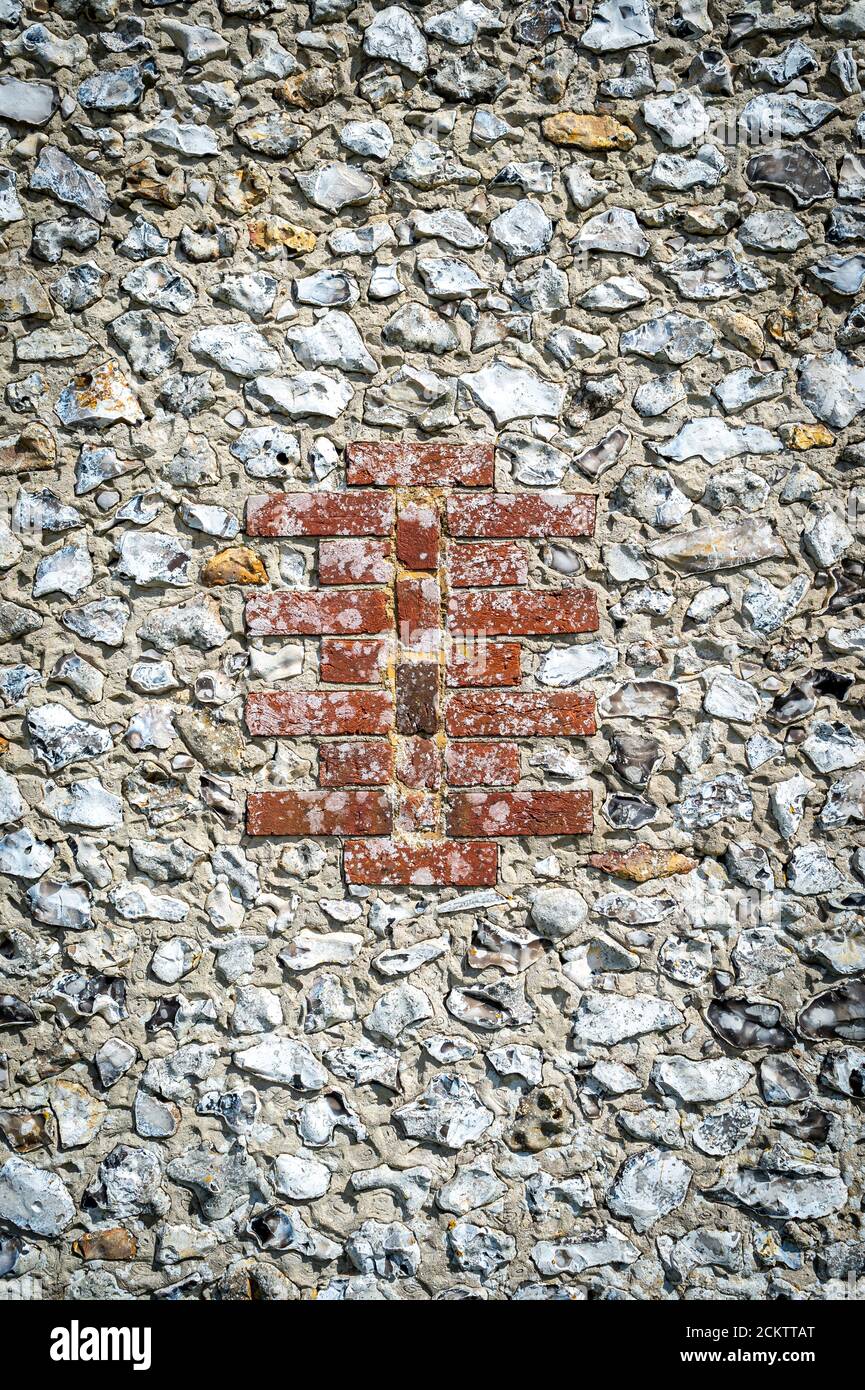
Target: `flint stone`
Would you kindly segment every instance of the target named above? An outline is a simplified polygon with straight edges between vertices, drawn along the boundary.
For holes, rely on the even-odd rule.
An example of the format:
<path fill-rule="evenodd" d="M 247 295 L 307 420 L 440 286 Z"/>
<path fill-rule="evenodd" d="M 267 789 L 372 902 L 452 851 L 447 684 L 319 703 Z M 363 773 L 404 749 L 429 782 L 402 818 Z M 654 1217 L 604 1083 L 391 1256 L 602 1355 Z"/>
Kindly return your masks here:
<path fill-rule="evenodd" d="M 579 41 L 581 46 L 595 52 L 615 52 L 655 42 L 655 35 L 653 27 L 653 11 L 647 0 L 637 0 L 633 3 L 628 3 L 624 0 L 601 0 L 593 6 L 591 23 L 581 36 Z"/>
<path fill-rule="evenodd" d="M 111 202 L 102 180 L 96 175 L 85 170 L 67 155 L 54 146 L 46 145 L 41 152 L 30 182 L 31 189 L 49 193 L 62 202 L 77 208 L 100 223 L 105 221 Z"/>
<path fill-rule="evenodd" d="M 480 1138 L 493 1122 L 494 1115 L 481 1101 L 474 1087 L 462 1078 L 448 1074 L 441 1074 L 433 1079 L 415 1101 L 394 1111 L 394 1117 L 407 1137 L 438 1144 L 448 1149 L 458 1150 Z"/>
<path fill-rule="evenodd" d="M 776 1144 L 760 1161 L 756 1167 L 742 1167 L 724 1176 L 712 1191 L 722 1199 L 738 1203 L 770 1218 L 788 1220 L 811 1220 L 837 1212 L 847 1204 L 849 1193 L 838 1170 L 828 1165 L 797 1156 Z"/>
<path fill-rule="evenodd" d="M 704 321 L 673 312 L 649 321 L 621 335 L 618 349 L 623 353 L 632 352 L 649 359 L 676 365 L 684 364 L 697 356 L 705 355 L 711 352 L 715 342 L 715 335 L 710 325 Z"/>
<path fill-rule="evenodd" d="M 655 996 L 639 993 L 627 997 L 587 991 L 581 998 L 573 1019 L 573 1036 L 576 1042 L 596 1046 L 609 1046 L 653 1032 L 665 1032 L 680 1025 L 684 1020 L 683 1014 L 672 1003 Z"/>
<path fill-rule="evenodd" d="M 12 1154 L 0 1168 L 0 1217 L 14 1226 L 38 1236 L 57 1236 L 72 1222 L 76 1212 L 75 1204 L 59 1175 Z"/>
<path fill-rule="evenodd" d="M 745 167 L 745 177 L 751 185 L 782 189 L 789 195 L 797 208 L 804 208 L 830 197 L 833 191 L 832 181 L 824 164 L 811 150 L 800 144 L 789 147 L 779 147 L 761 152 L 750 159 Z"/>
<path fill-rule="evenodd" d="M 806 356 L 798 376 L 797 389 L 799 397 L 818 419 L 835 429 L 843 429 L 865 410 L 865 367 L 861 367 L 845 353 L 836 350 L 821 356 Z"/>
<path fill-rule="evenodd" d="M 683 1056 L 670 1055 L 657 1059 L 652 1068 L 651 1081 L 660 1092 L 673 1096 L 684 1104 L 695 1104 L 723 1101 L 742 1090 L 754 1076 L 754 1068 L 748 1063 L 738 1059 L 723 1058 L 697 1061 Z"/>
<path fill-rule="evenodd" d="M 288 1086 L 304 1092 L 313 1092 L 321 1089 L 327 1082 L 327 1073 L 305 1044 L 286 1038 L 273 1037 L 235 1053 L 233 1057 L 234 1064 L 241 1070 L 275 1084 Z"/>
<path fill-rule="evenodd" d="M 643 1233 L 682 1204 L 687 1194 L 693 1174 L 691 1169 L 677 1156 L 661 1149 L 650 1149 L 627 1159 L 620 1169 L 607 1195 L 607 1205 L 615 1216 L 631 1220 L 636 1232 Z"/>
<path fill-rule="evenodd" d="M 36 81 L 26 81 L 10 76 L 1 76 L 0 81 L 0 119 L 37 127 L 44 125 L 50 120 L 59 104 L 59 93 L 53 84 Z"/>

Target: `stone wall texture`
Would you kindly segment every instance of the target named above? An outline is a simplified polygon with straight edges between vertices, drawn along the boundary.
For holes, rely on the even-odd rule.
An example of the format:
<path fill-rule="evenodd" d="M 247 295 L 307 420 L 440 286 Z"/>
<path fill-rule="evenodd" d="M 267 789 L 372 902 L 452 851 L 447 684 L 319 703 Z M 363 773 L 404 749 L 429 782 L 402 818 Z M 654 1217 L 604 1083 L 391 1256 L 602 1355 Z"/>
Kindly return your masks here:
<path fill-rule="evenodd" d="M 10 1299 L 861 1299 L 863 1096 L 865 1092 L 865 732 L 863 728 L 865 380 L 865 3 L 696 0 L 373 5 L 352 0 L 0 0 L 0 485 L 0 1297 Z"/>

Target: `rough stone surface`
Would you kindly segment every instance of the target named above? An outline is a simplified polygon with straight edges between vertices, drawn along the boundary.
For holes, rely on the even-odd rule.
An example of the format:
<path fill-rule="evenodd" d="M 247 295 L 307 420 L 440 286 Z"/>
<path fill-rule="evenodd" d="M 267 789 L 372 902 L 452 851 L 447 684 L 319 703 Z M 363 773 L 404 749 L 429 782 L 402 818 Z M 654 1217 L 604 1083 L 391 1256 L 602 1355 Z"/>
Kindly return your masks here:
<path fill-rule="evenodd" d="M 863 6 L 541 0 L 423 5 L 344 0 L 59 0 L 55 6 L 0 0 L 0 357 L 2 369 L 0 572 L 0 1296 L 61 1298 L 818 1300 L 863 1267 L 861 1106 L 865 1076 L 865 731 L 863 727 L 865 384 Z"/>

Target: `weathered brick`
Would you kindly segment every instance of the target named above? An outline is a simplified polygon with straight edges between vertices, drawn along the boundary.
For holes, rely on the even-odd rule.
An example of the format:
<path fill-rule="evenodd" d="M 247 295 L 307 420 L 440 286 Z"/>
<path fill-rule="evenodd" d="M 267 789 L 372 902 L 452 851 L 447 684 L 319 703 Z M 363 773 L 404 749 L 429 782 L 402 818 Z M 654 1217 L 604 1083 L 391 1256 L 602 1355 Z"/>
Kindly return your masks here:
<path fill-rule="evenodd" d="M 509 541 L 452 544 L 448 550 L 448 576 L 451 587 L 464 588 L 488 586 L 521 585 L 528 581 L 528 561 L 524 550 L 518 545 Z"/>
<path fill-rule="evenodd" d="M 453 595 L 448 602 L 447 625 L 451 632 L 485 633 L 490 636 L 568 633 L 572 634 L 598 630 L 599 623 L 596 595 L 589 589 L 566 589 L 550 591 L 511 590 L 471 590 Z"/>
<path fill-rule="evenodd" d="M 386 734 L 393 723 L 393 702 L 389 693 L 382 691 L 346 691 L 337 692 L 281 691 L 254 692 L 247 696 L 245 717 L 250 734 L 257 736 L 379 734 Z"/>
<path fill-rule="evenodd" d="M 485 640 L 476 641 L 455 641 L 450 644 L 447 657 L 447 681 L 450 686 L 510 686 L 519 684 L 521 677 L 521 648 L 519 644 L 507 642 L 489 642 Z"/>
<path fill-rule="evenodd" d="M 318 566 L 318 575 L 320 584 L 390 584 L 393 578 L 393 565 L 389 558 L 389 546 L 387 542 L 379 540 L 347 538 L 321 540 L 319 545 Z"/>
<path fill-rule="evenodd" d="M 438 632 L 441 620 L 441 603 L 438 582 L 432 577 L 398 579 L 396 586 L 398 628 L 401 643 L 408 647 L 426 646 L 430 641 L 428 634 Z"/>
<path fill-rule="evenodd" d="M 256 595 L 248 600 L 245 607 L 245 622 L 249 636 L 283 635 L 360 634 L 378 633 L 387 630 L 390 624 L 387 594 L 384 590 L 361 589 L 357 590 L 323 591 L 319 590 L 288 591 L 267 595 Z"/>
<path fill-rule="evenodd" d="M 593 535 L 595 526 L 596 500 L 591 494 L 548 493 L 541 495 L 491 493 L 453 496 L 447 500 L 447 521 L 450 534 L 457 537 L 529 537 L 560 538 Z"/>
<path fill-rule="evenodd" d="M 320 658 L 320 677 L 322 681 L 330 683 L 361 684 L 378 684 L 381 680 L 386 663 L 388 643 L 383 639 L 353 640 L 325 637 L 321 641 Z"/>
<path fill-rule="evenodd" d="M 391 807 L 385 792 L 341 790 L 254 792 L 247 797 L 247 834 L 254 836 L 275 835 L 312 836 L 335 835 L 380 835 L 389 833 L 392 823 Z"/>
<path fill-rule="evenodd" d="M 418 789 L 436 789 L 441 783 L 441 752 L 434 738 L 419 737 L 405 737 L 398 740 L 396 767 L 397 777 L 407 787 Z"/>
<path fill-rule="evenodd" d="M 445 755 L 446 777 L 449 785 L 457 786 L 512 785 L 520 780 L 520 760 L 518 747 L 512 743 L 467 741 L 448 744 Z"/>
<path fill-rule="evenodd" d="M 447 734 L 456 737 L 492 736 L 505 735 L 511 737 L 592 735 L 595 731 L 594 696 L 569 692 L 546 692 L 464 690 L 448 696 L 445 719 Z"/>
<path fill-rule="evenodd" d="M 494 447 L 492 443 L 452 444 L 437 442 L 409 442 L 355 442 L 348 445 L 348 481 L 350 485 L 401 486 L 427 486 L 457 484 L 465 486 L 492 486 L 494 479 Z"/>
<path fill-rule="evenodd" d="M 520 779 L 520 752 L 516 745 L 499 742 L 460 742 L 460 744 L 448 744 L 445 753 L 445 775 L 452 787 L 510 787 Z"/>
<path fill-rule="evenodd" d="M 411 570 L 434 570 L 438 567 L 441 529 L 438 512 L 430 502 L 410 501 L 398 507 L 396 529 L 396 557 L 402 565 Z"/>
<path fill-rule="evenodd" d="M 587 834 L 592 831 L 592 797 L 589 791 L 471 791 L 452 793 L 446 817 L 448 833 L 456 837 L 497 836 L 549 836 Z"/>
<path fill-rule="evenodd" d="M 318 751 L 318 780 L 321 787 L 366 786 L 376 786 L 387 785 L 393 774 L 393 751 L 390 743 L 385 739 L 321 742 Z"/>
<path fill-rule="evenodd" d="M 435 794 L 426 790 L 412 790 L 403 792 L 398 799 L 395 812 L 395 826 L 398 831 L 410 833 L 437 829 L 439 814 L 439 801 Z"/>
<path fill-rule="evenodd" d="M 422 846 L 406 846 L 386 839 L 348 840 L 344 846 L 343 865 L 347 883 L 390 886 L 494 886 L 497 880 L 498 846 L 494 843 L 474 842 L 465 844 L 433 843 Z"/>
<path fill-rule="evenodd" d="M 374 492 L 275 493 L 249 497 L 246 510 L 246 530 L 249 535 L 278 536 L 361 536 L 389 534 L 393 529 L 394 503 L 391 495 Z"/>
<path fill-rule="evenodd" d="M 407 735 L 434 734 L 438 727 L 438 700 L 439 672 L 437 664 L 430 662 L 407 662 L 397 666 L 395 674 L 396 728 L 399 733 Z"/>

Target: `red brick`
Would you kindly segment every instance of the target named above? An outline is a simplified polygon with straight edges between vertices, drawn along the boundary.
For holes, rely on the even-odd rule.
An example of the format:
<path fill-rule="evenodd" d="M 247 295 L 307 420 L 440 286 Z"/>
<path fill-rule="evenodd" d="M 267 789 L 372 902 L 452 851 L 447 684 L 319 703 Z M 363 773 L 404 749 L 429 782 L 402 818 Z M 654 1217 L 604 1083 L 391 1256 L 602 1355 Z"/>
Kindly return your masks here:
<path fill-rule="evenodd" d="M 393 724 L 393 703 L 389 693 L 372 691 L 311 692 L 307 691 L 264 691 L 247 695 L 245 718 L 250 734 L 259 736 L 312 735 L 386 734 Z"/>
<path fill-rule="evenodd" d="M 386 785 L 393 775 L 393 751 L 390 743 L 385 739 L 369 740 L 322 742 L 319 746 L 318 780 L 321 787 L 364 786 L 368 785 L 377 786 Z"/>
<path fill-rule="evenodd" d="M 526 554 L 520 546 L 508 541 L 453 544 L 448 549 L 448 576 L 451 587 L 464 588 L 484 586 L 522 585 L 528 581 L 528 564 Z"/>
<path fill-rule="evenodd" d="M 447 502 L 447 519 L 450 535 L 462 537 L 574 537 L 594 534 L 596 501 L 594 496 L 583 494 L 547 493 L 541 496 L 521 494 L 488 494 L 450 497 Z"/>
<path fill-rule="evenodd" d="M 418 789 L 436 789 L 441 783 L 441 760 L 440 751 L 434 739 L 418 736 L 401 738 L 398 743 L 397 756 L 397 777 L 407 787 Z"/>
<path fill-rule="evenodd" d="M 447 679 L 450 686 L 510 686 L 519 684 L 521 677 L 521 647 L 518 643 L 480 641 L 474 642 L 453 641 L 450 645 L 447 660 Z"/>
<path fill-rule="evenodd" d="M 398 628 L 401 643 L 407 647 L 428 646 L 431 641 L 426 634 L 439 631 L 441 622 L 441 602 L 439 586 L 433 577 L 399 579 L 396 585 Z"/>
<path fill-rule="evenodd" d="M 431 502 L 413 501 L 400 506 L 397 513 L 396 546 L 397 558 L 402 565 L 411 570 L 434 570 L 438 567 L 441 529 L 438 512 Z"/>
<path fill-rule="evenodd" d="M 589 791 L 554 792 L 540 791 L 472 791 L 452 794 L 447 814 L 447 833 L 458 837 L 495 836 L 550 836 L 587 834 L 592 832 L 592 797 Z"/>
<path fill-rule="evenodd" d="M 589 589 L 565 589 L 549 591 L 507 589 L 498 591 L 472 590 L 456 594 L 448 601 L 447 624 L 450 631 L 486 634 L 490 636 L 595 632 L 599 625 L 596 595 Z"/>
<path fill-rule="evenodd" d="M 357 635 L 383 632 L 391 626 L 386 592 L 382 590 L 362 589 L 357 590 L 324 591 L 320 590 L 288 591 L 267 595 L 257 595 L 247 601 L 244 614 L 247 632 L 251 636 L 285 635 L 352 634 Z"/>
<path fill-rule="evenodd" d="M 289 791 L 253 793 L 247 797 L 247 833 L 254 836 L 277 835 L 380 835 L 390 832 L 392 821 L 390 803 L 385 792 L 339 790 Z"/>
<path fill-rule="evenodd" d="M 319 545 L 318 574 L 320 584 L 390 584 L 393 578 L 393 566 L 389 558 L 389 544 L 385 541 L 365 539 L 340 538 L 321 541 Z"/>
<path fill-rule="evenodd" d="M 511 737 L 592 735 L 595 731 L 594 696 L 569 692 L 544 693 L 540 692 L 510 691 L 506 693 L 478 690 L 458 691 L 448 697 L 446 711 L 446 730 L 449 735 L 457 737 L 492 736 L 504 735 Z"/>
<path fill-rule="evenodd" d="M 387 659 L 387 641 L 382 639 L 353 640 L 325 637 L 321 641 L 320 658 L 320 677 L 323 682 L 353 684 L 375 684 L 380 683 Z"/>
<path fill-rule="evenodd" d="M 408 846 L 385 840 L 347 840 L 344 849 L 343 862 L 345 877 L 348 883 L 399 886 L 494 886 L 497 880 L 498 848 L 495 843 L 474 842 L 470 844 L 433 843 L 422 846 Z"/>
<path fill-rule="evenodd" d="M 448 744 L 445 760 L 447 782 L 454 786 L 512 785 L 520 780 L 520 752 L 516 745 L 503 742 L 477 742 L 467 741 Z"/>
<path fill-rule="evenodd" d="M 395 815 L 395 823 L 397 830 L 404 832 L 430 831 L 437 827 L 439 812 L 439 800 L 433 792 L 422 790 L 411 790 L 401 794 L 397 803 Z"/>
<path fill-rule="evenodd" d="M 394 684 L 395 698 L 395 726 L 398 733 L 405 735 L 432 735 L 438 731 L 440 710 L 439 697 L 439 666 L 434 662 L 419 661 L 401 663 L 396 667 Z"/>
<path fill-rule="evenodd" d="M 403 486 L 420 486 L 458 484 L 466 486 L 491 486 L 494 481 L 494 447 L 492 443 L 448 444 L 437 442 L 356 442 L 348 445 L 348 481 L 350 485 Z"/>
<path fill-rule="evenodd" d="M 388 534 L 393 530 L 394 505 L 392 496 L 375 492 L 339 493 L 277 493 L 254 496 L 248 499 L 246 513 L 246 530 L 248 535 L 279 536 L 331 536 L 340 535 L 359 536 Z"/>

